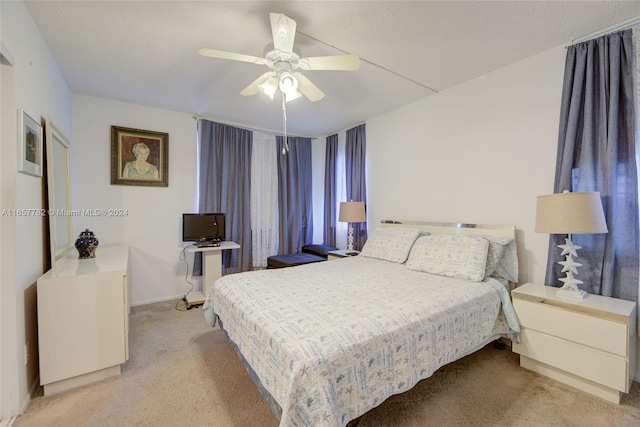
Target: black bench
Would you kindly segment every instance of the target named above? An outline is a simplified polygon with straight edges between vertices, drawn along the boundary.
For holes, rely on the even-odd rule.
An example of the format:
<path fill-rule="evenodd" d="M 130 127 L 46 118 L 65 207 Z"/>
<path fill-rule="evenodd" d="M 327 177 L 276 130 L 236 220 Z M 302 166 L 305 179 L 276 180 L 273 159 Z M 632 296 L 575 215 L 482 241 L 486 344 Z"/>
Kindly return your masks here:
<path fill-rule="evenodd" d="M 338 248 L 332 246 L 320 244 L 309 244 L 311 245 L 306 245 L 302 247 L 302 253 L 309 253 L 315 255 L 320 256 L 327 259 L 328 255 L 328 252 L 338 250 Z"/>
<path fill-rule="evenodd" d="M 295 266 L 323 261 L 327 260 L 328 252 L 338 248 L 326 245 L 304 245 L 301 253 L 275 255 L 267 258 L 267 269 L 282 268 Z"/>
<path fill-rule="evenodd" d="M 327 259 L 320 256 L 307 253 L 296 253 L 294 254 L 287 254 L 277 255 L 271 256 L 267 258 L 267 267 L 268 269 L 289 267 L 312 263 L 325 261 Z"/>

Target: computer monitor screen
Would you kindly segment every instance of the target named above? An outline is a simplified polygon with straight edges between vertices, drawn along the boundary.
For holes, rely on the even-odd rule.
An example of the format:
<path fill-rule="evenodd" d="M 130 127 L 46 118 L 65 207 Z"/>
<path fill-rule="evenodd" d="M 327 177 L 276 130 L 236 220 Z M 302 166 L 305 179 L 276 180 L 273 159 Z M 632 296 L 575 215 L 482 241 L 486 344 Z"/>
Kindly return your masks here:
<path fill-rule="evenodd" d="M 182 238 L 183 242 L 225 241 L 225 213 L 184 213 L 182 224 Z"/>

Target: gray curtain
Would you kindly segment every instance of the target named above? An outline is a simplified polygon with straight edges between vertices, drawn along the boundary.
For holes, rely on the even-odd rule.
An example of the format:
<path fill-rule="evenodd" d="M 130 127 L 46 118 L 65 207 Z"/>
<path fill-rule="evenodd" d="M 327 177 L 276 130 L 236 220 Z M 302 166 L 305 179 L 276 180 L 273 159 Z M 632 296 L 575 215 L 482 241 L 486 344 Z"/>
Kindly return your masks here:
<path fill-rule="evenodd" d="M 365 210 L 367 205 L 366 200 L 366 135 L 365 124 L 360 125 L 346 131 L 345 161 L 346 173 L 346 191 L 347 201 L 361 201 L 365 202 Z M 353 245 L 355 250 L 361 250 L 368 237 L 367 230 L 367 222 L 353 223 L 354 235 L 354 241 Z"/>
<path fill-rule="evenodd" d="M 337 195 L 336 170 L 338 145 L 338 134 L 326 137 L 325 164 L 325 170 L 324 179 L 325 183 L 324 190 L 324 225 L 323 238 L 324 244 L 336 247 L 336 227 Z"/>
<path fill-rule="evenodd" d="M 252 263 L 250 201 L 251 158 L 253 133 L 251 131 L 209 121 L 203 119 L 200 124 L 200 156 L 199 191 L 200 197 L 199 212 L 222 212 L 226 214 L 226 239 L 238 243 L 242 248 L 222 251 L 222 274 L 251 270 Z"/>
<path fill-rule="evenodd" d="M 590 293 L 638 301 L 638 260 L 639 254 L 638 183 L 634 126 L 633 65 L 632 30 L 626 30 L 568 47 L 565 68 L 554 192 L 571 191 L 597 191 L 601 193 L 609 233 L 597 235 L 572 235 L 573 242 L 583 248 L 578 251 L 578 278 L 585 283 L 579 287 Z M 557 245 L 564 242 L 564 235 L 551 235 L 546 278 L 546 284 L 559 285 L 558 278 L 565 276 L 557 262 L 561 260 Z"/>
<path fill-rule="evenodd" d="M 280 136 L 276 136 L 278 154 L 278 199 L 280 212 L 279 217 L 279 254 L 298 253 L 304 245 L 312 243 L 313 234 L 312 213 L 312 150 L 310 138 L 287 138 L 289 150 L 286 154 L 281 154 L 284 147 L 284 139 Z"/>

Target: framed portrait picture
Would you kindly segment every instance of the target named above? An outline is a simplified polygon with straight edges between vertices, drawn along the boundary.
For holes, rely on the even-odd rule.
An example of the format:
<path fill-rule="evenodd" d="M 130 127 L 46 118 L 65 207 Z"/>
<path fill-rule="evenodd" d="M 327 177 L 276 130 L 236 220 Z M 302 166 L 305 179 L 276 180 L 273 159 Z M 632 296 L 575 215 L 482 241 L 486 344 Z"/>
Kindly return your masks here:
<path fill-rule="evenodd" d="M 31 117 L 23 110 L 18 110 L 18 137 L 19 141 L 18 154 L 18 171 L 27 174 L 38 177 L 42 177 L 43 164 L 42 159 L 43 151 L 42 126 Z"/>
<path fill-rule="evenodd" d="M 168 187 L 168 133 L 115 126 L 111 126 L 111 185 L 120 185 L 149 186 Z"/>

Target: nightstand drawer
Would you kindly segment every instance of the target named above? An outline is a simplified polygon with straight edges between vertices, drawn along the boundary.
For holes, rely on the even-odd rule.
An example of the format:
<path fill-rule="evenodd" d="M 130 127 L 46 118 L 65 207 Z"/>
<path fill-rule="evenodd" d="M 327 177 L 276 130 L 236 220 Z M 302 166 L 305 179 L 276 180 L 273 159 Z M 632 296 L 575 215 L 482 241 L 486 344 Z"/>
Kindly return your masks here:
<path fill-rule="evenodd" d="M 530 330 L 534 330 L 609 353 L 623 357 L 627 357 L 629 353 L 628 344 L 629 331 L 627 325 L 614 320 L 609 320 L 583 313 L 569 310 L 546 302 L 537 302 L 514 299 L 513 305 L 521 326 Z"/>
<path fill-rule="evenodd" d="M 548 335 L 524 328 L 521 328 L 520 343 L 513 343 L 513 351 L 559 369 L 617 390 L 628 392 L 629 379 L 628 367 L 626 359 L 570 342 Z"/>

